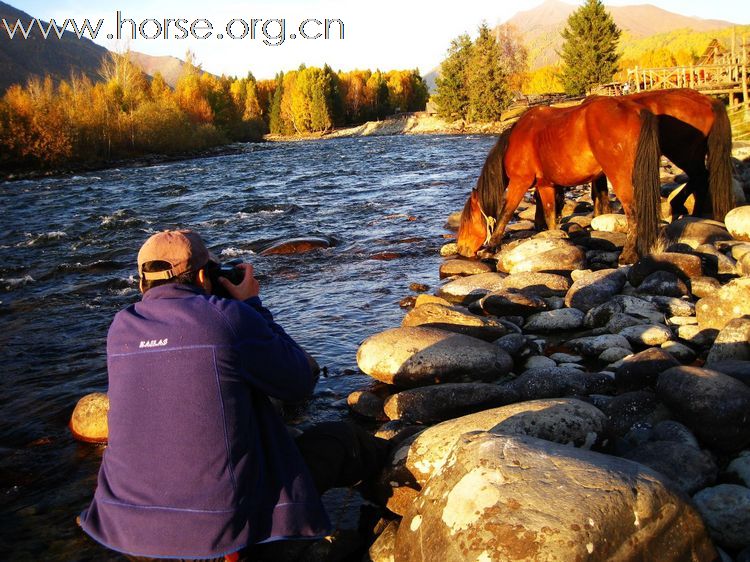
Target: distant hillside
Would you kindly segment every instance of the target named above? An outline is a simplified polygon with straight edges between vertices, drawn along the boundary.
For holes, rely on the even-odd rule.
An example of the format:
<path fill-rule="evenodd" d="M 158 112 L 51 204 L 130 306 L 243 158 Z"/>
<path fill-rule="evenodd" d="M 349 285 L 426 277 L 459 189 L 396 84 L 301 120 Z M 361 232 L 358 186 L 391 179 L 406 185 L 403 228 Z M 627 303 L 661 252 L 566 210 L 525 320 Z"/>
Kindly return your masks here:
<path fill-rule="evenodd" d="M 711 32 L 733 27 L 733 23 L 719 20 L 708 20 L 676 14 L 648 4 L 628 6 L 609 6 L 604 4 L 617 25 L 623 32 L 621 48 L 626 51 L 630 44 L 657 34 L 665 34 L 681 29 L 684 33 L 697 32 Z M 557 63 L 558 57 L 556 51 L 560 49 L 562 42 L 561 32 L 564 28 L 569 16 L 578 7 L 558 0 L 548 0 L 541 5 L 531 10 L 519 12 L 507 21 L 518 29 L 524 37 L 526 45 L 529 50 L 529 65 L 532 70 L 544 66 Z"/>
<path fill-rule="evenodd" d="M 153 56 L 138 52 L 132 51 L 130 54 L 131 59 L 146 75 L 153 76 L 158 72 L 161 74 L 165 82 L 170 86 L 174 88 L 182 72 L 183 67 L 185 63 L 183 60 L 170 56 Z"/>
<path fill-rule="evenodd" d="M 41 77 L 48 74 L 57 80 L 69 78 L 72 72 L 82 73 L 94 80 L 99 79 L 98 71 L 103 57 L 107 54 L 108 50 L 86 39 L 80 40 L 71 32 L 66 32 L 60 40 L 55 36 L 45 40 L 37 27 L 30 33 L 28 39 L 24 39 L 18 32 L 12 41 L 3 26 L 0 36 L 0 93 L 13 83 L 25 83 L 27 79 L 33 75 Z M 30 15 L 0 1 L 0 26 L 4 17 L 11 26 L 18 18 L 26 27 L 31 19 Z"/>

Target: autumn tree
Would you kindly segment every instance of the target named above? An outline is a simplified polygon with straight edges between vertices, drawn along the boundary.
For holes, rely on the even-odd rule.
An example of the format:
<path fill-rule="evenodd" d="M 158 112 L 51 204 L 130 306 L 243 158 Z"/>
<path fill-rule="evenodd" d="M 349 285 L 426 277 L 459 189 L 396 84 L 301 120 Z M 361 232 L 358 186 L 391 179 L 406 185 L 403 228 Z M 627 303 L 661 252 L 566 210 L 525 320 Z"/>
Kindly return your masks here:
<path fill-rule="evenodd" d="M 436 81 L 436 88 L 435 101 L 438 107 L 438 115 L 442 118 L 450 121 L 465 118 L 467 114 L 469 101 L 467 83 L 468 69 L 471 57 L 472 41 L 466 33 L 452 40 L 446 59 L 442 62 L 439 75 Z"/>
<path fill-rule="evenodd" d="M 511 94 L 508 88 L 508 73 L 501 65 L 501 55 L 499 47 L 492 33 L 484 22 L 479 29 L 479 35 L 473 45 L 469 59 L 466 84 L 468 101 L 467 108 L 467 119 L 472 122 L 485 122 L 499 120 L 503 109 L 507 108 L 512 100 Z"/>
<path fill-rule="evenodd" d="M 528 52 L 524 44 L 522 36 L 514 25 L 506 23 L 499 26 L 495 29 L 495 38 L 497 42 L 500 54 L 500 64 L 507 74 L 508 86 L 511 91 L 516 92 L 521 92 L 529 78 L 527 73 L 528 65 Z"/>
<path fill-rule="evenodd" d="M 579 95 L 586 93 L 595 85 L 611 82 L 616 71 L 619 57 L 617 50 L 618 41 L 621 33 L 611 16 L 605 9 L 601 0 L 587 0 L 584 4 L 569 16 L 566 27 L 562 33 L 564 41 L 560 55 L 564 64 L 561 79 L 566 92 L 570 94 Z"/>

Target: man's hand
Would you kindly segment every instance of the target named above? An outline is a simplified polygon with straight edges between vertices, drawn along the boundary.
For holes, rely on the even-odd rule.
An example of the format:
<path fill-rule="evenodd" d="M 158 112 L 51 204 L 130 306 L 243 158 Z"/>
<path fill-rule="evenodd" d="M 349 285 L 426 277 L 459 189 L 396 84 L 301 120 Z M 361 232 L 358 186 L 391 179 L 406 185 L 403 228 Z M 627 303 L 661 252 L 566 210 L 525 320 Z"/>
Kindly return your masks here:
<path fill-rule="evenodd" d="M 242 281 L 237 285 L 232 283 L 227 279 L 221 276 L 218 280 L 230 295 L 234 299 L 243 301 L 259 295 L 260 286 L 253 274 L 253 266 L 247 262 L 236 266 L 238 268 L 244 270 L 244 276 Z"/>

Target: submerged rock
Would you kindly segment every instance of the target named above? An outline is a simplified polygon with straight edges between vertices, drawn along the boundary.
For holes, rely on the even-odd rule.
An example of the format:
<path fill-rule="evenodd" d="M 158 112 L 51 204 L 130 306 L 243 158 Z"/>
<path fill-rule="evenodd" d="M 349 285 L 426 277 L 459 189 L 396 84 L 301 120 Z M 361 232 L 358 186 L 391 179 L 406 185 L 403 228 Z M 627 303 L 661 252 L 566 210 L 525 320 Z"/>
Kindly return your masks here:
<path fill-rule="evenodd" d="M 468 380 L 493 380 L 507 374 L 512 369 L 512 358 L 499 347 L 472 337 L 431 328 L 411 327 L 393 329 L 368 337 L 357 351 L 357 362 L 360 370 L 378 380 L 402 388 L 426 385 L 441 382 L 456 382 Z"/>
<path fill-rule="evenodd" d="M 72 433 L 75 438 L 81 441 L 97 443 L 106 443 L 108 439 L 108 423 L 109 401 L 108 397 L 106 393 L 91 393 L 81 398 L 76 405 L 72 414 L 69 426 Z"/>
<path fill-rule="evenodd" d="M 319 237 L 310 237 L 308 238 L 294 238 L 275 242 L 261 251 L 260 254 L 264 256 L 271 255 L 284 255 L 304 253 L 317 249 L 327 248 L 331 247 L 331 240 Z"/>
<path fill-rule="evenodd" d="M 656 556 L 660 561 L 713 560 L 717 555 L 694 507 L 667 479 L 642 465 L 630 461 L 528 437 L 479 433 L 462 437 L 441 472 L 431 479 L 401 522 L 396 541 L 396 559 L 400 561 L 473 560 L 505 562 L 509 560 L 531 562 L 557 560 L 648 560 Z"/>

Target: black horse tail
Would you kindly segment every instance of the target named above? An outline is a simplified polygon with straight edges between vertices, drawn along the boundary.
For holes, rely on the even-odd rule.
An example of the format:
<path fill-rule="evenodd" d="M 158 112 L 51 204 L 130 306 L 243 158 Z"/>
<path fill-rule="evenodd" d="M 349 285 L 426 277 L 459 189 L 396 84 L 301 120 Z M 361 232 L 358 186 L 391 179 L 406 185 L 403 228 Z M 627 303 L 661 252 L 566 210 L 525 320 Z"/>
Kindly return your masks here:
<path fill-rule="evenodd" d="M 725 216 L 735 205 L 734 197 L 732 189 L 731 138 L 731 126 L 724 103 L 719 100 L 714 100 L 712 106 L 714 117 L 714 122 L 708 136 L 708 154 L 707 161 L 709 176 L 709 188 L 714 220 L 723 221 Z"/>
<path fill-rule="evenodd" d="M 510 134 L 513 128 L 511 127 L 502 132 L 497 142 L 488 155 L 484 164 L 476 186 L 483 212 L 489 217 L 497 219 L 502 208 L 507 182 L 503 161 L 508 146 Z"/>
<path fill-rule="evenodd" d="M 634 203 L 637 225 L 637 235 L 636 250 L 639 256 L 645 256 L 651 251 L 658 238 L 659 232 L 660 210 L 660 178 L 659 173 L 660 151 L 658 136 L 658 125 L 656 116 L 646 109 L 640 111 L 641 125 L 632 177 L 634 189 Z"/>

